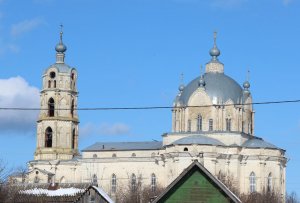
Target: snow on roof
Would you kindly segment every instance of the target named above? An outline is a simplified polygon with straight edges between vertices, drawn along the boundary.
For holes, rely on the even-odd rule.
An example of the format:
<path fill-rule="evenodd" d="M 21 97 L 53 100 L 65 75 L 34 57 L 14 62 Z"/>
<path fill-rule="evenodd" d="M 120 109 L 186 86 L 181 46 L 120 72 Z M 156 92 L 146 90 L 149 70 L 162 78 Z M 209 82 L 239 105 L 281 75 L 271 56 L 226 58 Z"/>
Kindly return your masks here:
<path fill-rule="evenodd" d="M 20 193 L 25 194 L 39 195 L 54 196 L 66 196 L 64 195 L 71 196 L 76 195 L 76 194 L 84 192 L 84 189 L 76 188 L 73 187 L 69 188 L 60 188 L 56 190 L 51 190 L 39 188 L 37 188 L 26 190 L 21 190 Z"/>
<path fill-rule="evenodd" d="M 109 202 L 107 203 L 114 203 L 114 201 L 106 194 L 108 193 L 105 193 L 103 189 L 99 187 L 92 186 L 92 188 L 93 188 L 107 201 Z"/>

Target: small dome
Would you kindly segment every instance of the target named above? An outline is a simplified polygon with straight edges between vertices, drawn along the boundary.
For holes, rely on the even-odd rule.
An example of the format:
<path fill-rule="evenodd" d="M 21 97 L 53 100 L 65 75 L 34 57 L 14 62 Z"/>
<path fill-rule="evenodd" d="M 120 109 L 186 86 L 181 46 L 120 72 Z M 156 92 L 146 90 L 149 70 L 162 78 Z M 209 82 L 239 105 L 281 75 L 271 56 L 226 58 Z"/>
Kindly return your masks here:
<path fill-rule="evenodd" d="M 179 89 L 180 93 L 181 92 L 184 90 L 185 86 L 182 84 L 181 84 L 178 89 Z"/>
<path fill-rule="evenodd" d="M 217 58 L 220 54 L 220 50 L 215 46 L 210 50 L 209 54 L 214 58 L 214 57 Z"/>
<path fill-rule="evenodd" d="M 246 89 L 250 88 L 250 83 L 247 81 L 246 80 L 243 84 L 243 87 Z"/>
<path fill-rule="evenodd" d="M 67 47 L 61 42 L 59 43 L 55 46 L 55 50 L 60 53 L 64 53 L 67 49 Z"/>
<path fill-rule="evenodd" d="M 193 135 L 191 136 L 185 137 L 175 141 L 171 144 L 178 145 L 189 145 L 193 144 L 206 145 L 220 146 L 224 146 L 224 143 L 221 142 L 213 138 L 208 137 L 201 135 Z"/>
<path fill-rule="evenodd" d="M 272 144 L 267 142 L 262 139 L 253 138 L 248 140 L 242 144 L 242 147 L 251 148 L 266 148 L 275 149 L 279 149 L 279 148 Z"/>

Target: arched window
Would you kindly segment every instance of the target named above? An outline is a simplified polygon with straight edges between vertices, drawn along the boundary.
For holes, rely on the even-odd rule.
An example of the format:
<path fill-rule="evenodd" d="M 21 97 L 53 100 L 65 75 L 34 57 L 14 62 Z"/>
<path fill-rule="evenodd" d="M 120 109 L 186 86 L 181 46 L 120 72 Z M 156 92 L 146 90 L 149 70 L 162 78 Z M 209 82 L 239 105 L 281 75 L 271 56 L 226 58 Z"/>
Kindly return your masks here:
<path fill-rule="evenodd" d="M 48 84 L 48 88 L 51 88 L 51 81 L 49 79 Z"/>
<path fill-rule="evenodd" d="M 72 149 L 76 148 L 75 147 L 76 136 L 76 132 L 75 129 L 73 129 L 72 134 Z"/>
<path fill-rule="evenodd" d="M 197 120 L 197 131 L 202 131 L 202 116 L 200 115 L 198 115 Z"/>
<path fill-rule="evenodd" d="M 131 157 L 136 157 L 136 154 L 134 153 L 132 153 Z"/>
<path fill-rule="evenodd" d="M 50 98 L 48 102 L 48 115 L 49 117 L 53 117 L 54 115 L 55 107 L 55 103 L 53 98 Z"/>
<path fill-rule="evenodd" d="M 115 174 L 112 174 L 111 183 L 111 192 L 114 193 L 116 192 L 116 187 L 117 183 L 116 176 Z"/>
<path fill-rule="evenodd" d="M 117 156 L 114 152 L 112 155 L 113 158 L 116 158 Z"/>
<path fill-rule="evenodd" d="M 231 131 L 231 119 L 230 118 L 226 118 L 226 131 Z"/>
<path fill-rule="evenodd" d="M 136 182 L 136 175 L 134 174 L 132 174 L 131 179 L 131 191 L 134 192 L 136 191 L 136 185 L 137 187 Z"/>
<path fill-rule="evenodd" d="M 98 184 L 97 181 L 97 175 L 95 173 L 92 177 L 92 183 L 93 185 L 97 185 Z"/>
<path fill-rule="evenodd" d="M 72 99 L 71 106 L 71 115 L 73 118 L 74 114 L 74 99 Z"/>
<path fill-rule="evenodd" d="M 189 118 L 188 122 L 187 131 L 190 132 L 191 132 L 191 120 Z"/>
<path fill-rule="evenodd" d="M 155 192 L 156 188 L 156 175 L 153 173 L 152 172 L 151 179 L 151 191 L 154 192 Z"/>
<path fill-rule="evenodd" d="M 54 88 L 56 88 L 56 80 L 54 80 Z"/>
<path fill-rule="evenodd" d="M 269 173 L 267 181 L 267 191 L 270 192 L 272 191 L 272 173 Z"/>
<path fill-rule="evenodd" d="M 156 154 L 154 152 L 151 154 L 151 158 L 154 158 Z"/>
<path fill-rule="evenodd" d="M 250 193 L 256 192 L 256 177 L 254 172 L 251 172 L 249 179 L 250 181 Z"/>
<path fill-rule="evenodd" d="M 209 119 L 209 131 L 213 131 L 213 119 Z"/>
<path fill-rule="evenodd" d="M 97 158 L 97 154 L 93 154 L 93 158 Z"/>
<path fill-rule="evenodd" d="M 52 147 L 52 137 L 53 133 L 51 127 L 48 127 L 45 132 L 45 147 L 49 147 L 48 148 Z"/>
<path fill-rule="evenodd" d="M 185 146 L 184 151 L 188 151 L 188 148 L 186 147 Z"/>

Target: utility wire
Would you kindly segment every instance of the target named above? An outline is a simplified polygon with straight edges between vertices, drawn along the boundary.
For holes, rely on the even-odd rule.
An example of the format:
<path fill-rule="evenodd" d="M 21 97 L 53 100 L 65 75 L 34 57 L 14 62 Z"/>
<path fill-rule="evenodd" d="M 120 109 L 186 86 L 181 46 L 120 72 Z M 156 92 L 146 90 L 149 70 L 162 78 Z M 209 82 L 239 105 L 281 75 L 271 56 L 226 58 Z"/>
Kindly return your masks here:
<path fill-rule="evenodd" d="M 218 104 L 206 105 L 186 106 L 181 106 L 177 107 L 169 106 L 154 106 L 134 107 L 104 107 L 78 108 L 74 108 L 74 110 L 85 111 L 98 111 L 119 110 L 141 110 L 162 109 L 170 109 L 191 108 L 200 108 L 211 107 L 215 106 L 216 107 L 234 106 L 238 106 L 259 105 L 279 104 L 290 103 L 299 103 L 300 99 L 296 99 L 298 100 L 291 100 L 273 101 L 261 102 L 257 102 L 242 104 L 236 104 L 238 103 L 232 104 Z M 48 110 L 48 108 L 36 108 L 16 107 L 0 107 L 0 110 L 12 110 L 27 111 Z M 69 108 L 55 108 L 55 110 L 72 110 Z"/>

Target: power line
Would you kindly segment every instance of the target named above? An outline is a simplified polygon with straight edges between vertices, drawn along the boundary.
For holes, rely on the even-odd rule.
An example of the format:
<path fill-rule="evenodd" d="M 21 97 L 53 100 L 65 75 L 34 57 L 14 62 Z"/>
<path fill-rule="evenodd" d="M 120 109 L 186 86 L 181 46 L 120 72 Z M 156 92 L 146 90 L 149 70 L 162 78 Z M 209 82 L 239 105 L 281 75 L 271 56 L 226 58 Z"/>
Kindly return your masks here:
<path fill-rule="evenodd" d="M 298 100 L 291 100 L 273 101 L 259 102 L 255 102 L 243 104 L 236 104 L 238 103 L 232 104 L 218 104 L 206 105 L 186 106 L 175 107 L 171 106 L 154 106 L 134 107 L 99 107 L 79 108 L 74 108 L 74 110 L 83 111 L 98 111 L 119 110 L 143 110 L 164 109 L 170 109 L 189 108 L 200 108 L 211 107 L 215 106 L 216 107 L 235 106 L 239 106 L 260 105 L 280 104 L 289 103 L 299 103 L 300 99 L 296 99 Z M 0 107 L 0 110 L 12 110 L 27 111 L 48 110 L 48 108 L 36 108 L 16 107 Z M 69 108 L 55 108 L 55 110 L 72 110 Z"/>

